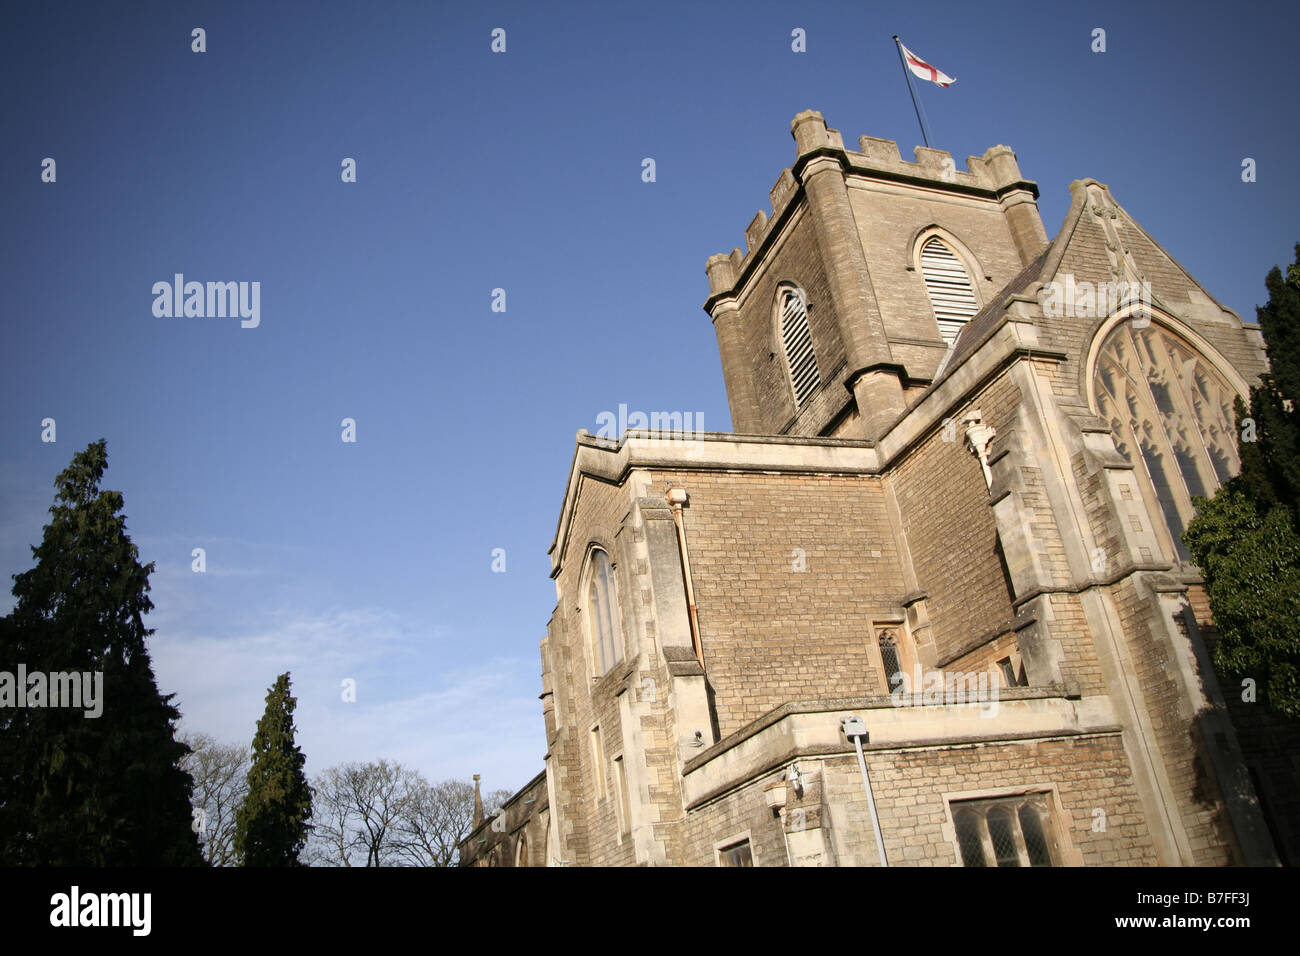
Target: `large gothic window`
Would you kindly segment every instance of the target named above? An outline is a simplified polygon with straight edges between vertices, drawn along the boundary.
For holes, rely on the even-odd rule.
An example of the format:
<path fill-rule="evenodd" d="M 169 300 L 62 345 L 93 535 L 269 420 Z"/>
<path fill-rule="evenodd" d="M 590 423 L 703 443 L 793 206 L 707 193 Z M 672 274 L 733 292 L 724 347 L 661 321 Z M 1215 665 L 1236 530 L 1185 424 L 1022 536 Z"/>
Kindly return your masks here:
<path fill-rule="evenodd" d="M 588 573 L 587 606 L 589 632 L 599 676 L 605 674 L 622 658 L 622 643 L 619 627 L 613 570 L 608 554 L 602 549 L 596 548 L 591 551 Z"/>
<path fill-rule="evenodd" d="M 1169 533 L 1169 544 L 1181 561 L 1191 561 L 1181 537 L 1194 513 L 1192 498 L 1212 496 L 1218 487 L 1241 469 L 1235 443 L 1234 389 L 1203 355 L 1175 333 L 1152 322 L 1141 328 L 1126 320 L 1109 333 L 1099 352 L 1094 378 L 1099 413 L 1110 423 L 1119 450 L 1146 481 L 1139 481 L 1150 513 L 1162 515 Z"/>
<path fill-rule="evenodd" d="M 783 285 L 778 289 L 777 306 L 781 341 L 786 359 L 796 407 L 801 407 L 821 383 L 808 322 L 806 297 L 802 289 L 791 285 Z"/>
<path fill-rule="evenodd" d="M 977 313 L 979 306 L 970 277 L 963 263 L 951 247 L 936 236 L 932 236 L 922 244 L 920 259 L 921 271 L 943 341 L 951 347 L 963 327 Z"/>

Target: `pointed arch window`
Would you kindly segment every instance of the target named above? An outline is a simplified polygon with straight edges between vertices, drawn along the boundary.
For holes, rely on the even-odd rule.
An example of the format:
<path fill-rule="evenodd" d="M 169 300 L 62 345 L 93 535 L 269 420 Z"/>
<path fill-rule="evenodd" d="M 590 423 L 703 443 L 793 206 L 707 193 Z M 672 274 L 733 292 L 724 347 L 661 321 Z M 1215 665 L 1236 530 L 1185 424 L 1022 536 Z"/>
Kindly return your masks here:
<path fill-rule="evenodd" d="M 885 630 L 880 633 L 878 644 L 888 686 L 891 693 L 903 684 L 904 676 L 895 631 Z"/>
<path fill-rule="evenodd" d="M 947 345 L 952 346 L 961 330 L 979 310 L 979 304 L 969 275 L 961 260 L 951 247 L 937 236 L 930 236 L 922 245 L 920 257 L 921 271 L 942 338 Z"/>
<path fill-rule="evenodd" d="M 923 688 L 912 686 L 918 678 L 915 672 L 916 658 L 910 636 L 905 632 L 903 622 L 892 621 L 888 622 L 874 622 L 873 627 L 875 648 L 885 680 L 885 688 L 889 694 L 920 692 Z"/>
<path fill-rule="evenodd" d="M 1119 451 L 1134 467 L 1150 514 L 1162 516 L 1168 533 L 1167 544 L 1181 561 L 1191 561 L 1181 537 L 1195 512 L 1192 500 L 1198 496 L 1209 497 L 1240 468 L 1235 438 L 1234 388 L 1197 349 L 1173 332 L 1151 321 L 1142 327 L 1125 320 L 1108 334 L 1100 349 L 1093 379 L 1099 414 L 1109 422 Z"/>
<path fill-rule="evenodd" d="M 594 548 L 591 553 L 588 572 L 587 605 L 589 635 L 593 649 L 593 658 L 597 665 L 598 676 L 606 673 L 622 659 L 622 642 L 618 619 L 618 613 L 612 564 L 607 553 L 603 549 Z"/>
<path fill-rule="evenodd" d="M 963 865 L 970 867 L 984 867 L 988 865 L 984 855 L 982 817 L 973 809 L 962 809 L 954 812 L 955 829 Z"/>
<path fill-rule="evenodd" d="M 821 383 L 808 321 L 806 295 L 800 287 L 786 284 L 779 287 L 777 302 L 780 335 L 792 387 L 796 407 L 801 407 Z"/>

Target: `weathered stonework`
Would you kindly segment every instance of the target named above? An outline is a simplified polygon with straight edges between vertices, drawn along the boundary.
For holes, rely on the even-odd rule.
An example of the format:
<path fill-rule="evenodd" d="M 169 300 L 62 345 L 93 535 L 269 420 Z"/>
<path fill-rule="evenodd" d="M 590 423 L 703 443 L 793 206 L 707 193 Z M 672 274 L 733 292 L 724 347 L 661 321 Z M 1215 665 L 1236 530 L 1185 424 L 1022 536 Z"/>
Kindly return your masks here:
<path fill-rule="evenodd" d="M 1221 687 L 1208 662 L 1216 638 L 1200 576 L 1178 556 L 1142 461 L 1127 458 L 1099 407 L 1095 386 L 1100 342 L 1123 322 L 1154 322 L 1240 392 L 1265 369 L 1259 332 L 1219 305 L 1092 179 L 1074 183 L 1065 224 L 1049 243 L 1036 209 L 1037 190 L 1001 145 L 957 169 L 946 152 L 919 148 L 909 164 L 891 141 L 862 137 L 855 152 L 812 110 L 795 117 L 796 158 L 745 231 L 746 249 L 708 259 L 709 299 L 736 433 L 658 435 L 631 430 L 616 443 L 580 432 L 550 557 L 558 602 L 541 646 L 547 770 L 507 806 L 505 826 L 487 821 L 461 847 L 462 863 L 514 861 L 506 832 L 526 834 L 529 862 L 564 865 L 879 865 L 881 859 L 865 791 L 869 781 L 889 865 L 1005 863 L 982 819 L 1019 813 L 1014 847 L 1023 865 L 1268 865 L 1300 855 L 1296 734 Z M 790 386 L 775 303 L 781 282 L 802 289 L 821 386 L 799 406 Z M 977 308 L 950 345 L 942 336 L 919 243 L 937 236 L 964 272 Z M 1067 274 L 1071 281 L 1148 283 L 1152 301 L 1099 315 L 1049 315 L 1043 295 Z M 594 548 L 606 552 L 614 571 L 619 660 L 600 673 L 587 576 Z M 865 724 L 862 766 L 841 721 L 857 717 Z"/>

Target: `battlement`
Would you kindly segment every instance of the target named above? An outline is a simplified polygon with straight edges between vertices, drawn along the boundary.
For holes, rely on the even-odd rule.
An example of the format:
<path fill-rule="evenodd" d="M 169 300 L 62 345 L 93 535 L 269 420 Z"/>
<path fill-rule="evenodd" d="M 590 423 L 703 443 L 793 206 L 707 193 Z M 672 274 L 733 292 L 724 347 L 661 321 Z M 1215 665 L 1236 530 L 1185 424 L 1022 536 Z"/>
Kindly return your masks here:
<path fill-rule="evenodd" d="M 896 141 L 861 135 L 856 152 L 845 148 L 841 131 L 829 127 L 819 110 L 806 110 L 793 117 L 790 131 L 796 143 L 796 162 L 782 171 L 769 192 L 771 214 L 760 208 L 744 231 L 746 248 L 710 257 L 706 265 L 711 295 L 732 289 L 744 270 L 748 258 L 760 248 L 801 192 L 801 173 L 811 162 L 824 155 L 837 159 L 847 179 L 885 180 L 938 188 L 998 200 L 1010 191 L 1025 191 L 1035 200 L 1038 194 L 1036 184 L 1023 178 L 1011 147 L 1003 145 L 992 146 L 981 156 L 967 156 L 965 169 L 958 169 L 949 151 L 919 146 L 914 148 L 915 161 L 904 161 Z"/>

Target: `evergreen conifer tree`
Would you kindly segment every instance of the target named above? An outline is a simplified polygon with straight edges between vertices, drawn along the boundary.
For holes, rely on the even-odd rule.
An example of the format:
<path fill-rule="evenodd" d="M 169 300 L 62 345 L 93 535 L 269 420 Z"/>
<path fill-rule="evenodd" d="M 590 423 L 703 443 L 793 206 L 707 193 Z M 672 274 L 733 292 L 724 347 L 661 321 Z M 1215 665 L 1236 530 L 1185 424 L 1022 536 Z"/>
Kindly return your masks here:
<path fill-rule="evenodd" d="M 1220 640 L 1215 649 L 1215 667 L 1230 677 L 1255 679 L 1259 700 L 1275 713 L 1300 720 L 1300 534 L 1300 352 L 1300 246 L 1295 246 L 1296 261 L 1284 277 L 1276 266 L 1265 277 L 1270 300 L 1256 312 L 1265 339 L 1270 369 L 1250 391 L 1250 410 L 1238 399 L 1236 406 L 1242 472 L 1225 484 L 1211 500 L 1197 498 L 1198 513 L 1183 538 L 1203 574 Z"/>
<path fill-rule="evenodd" d="M 125 529 L 122 494 L 98 488 L 108 461 L 103 439 L 82 450 L 56 479 L 56 498 L 31 570 L 14 576 L 15 610 L 0 621 L 0 671 L 15 678 L 0 681 L 0 773 L 0 864 L 118 866 L 145 865 L 204 865 L 190 807 L 191 777 L 179 766 L 189 748 L 175 739 L 174 725 L 181 715 L 155 684 L 142 617 L 153 607 L 148 595 L 152 563 L 143 567 Z M 80 707 L 51 706 L 56 674 L 70 674 L 94 696 L 95 674 L 102 674 L 95 706 L 83 697 Z M 27 674 L 26 687 L 17 687 L 20 666 Z M 23 694 L 25 707 L 6 698 Z"/>
<path fill-rule="evenodd" d="M 252 762 L 248 775 L 248 791 L 237 814 L 235 845 L 237 855 L 244 866 L 297 866 L 310 829 L 312 795 L 304 771 L 305 757 L 295 743 L 293 716 L 297 701 L 290 693 L 290 674 L 286 673 L 279 676 L 266 697 L 266 710 L 258 723 L 253 742 Z"/>

